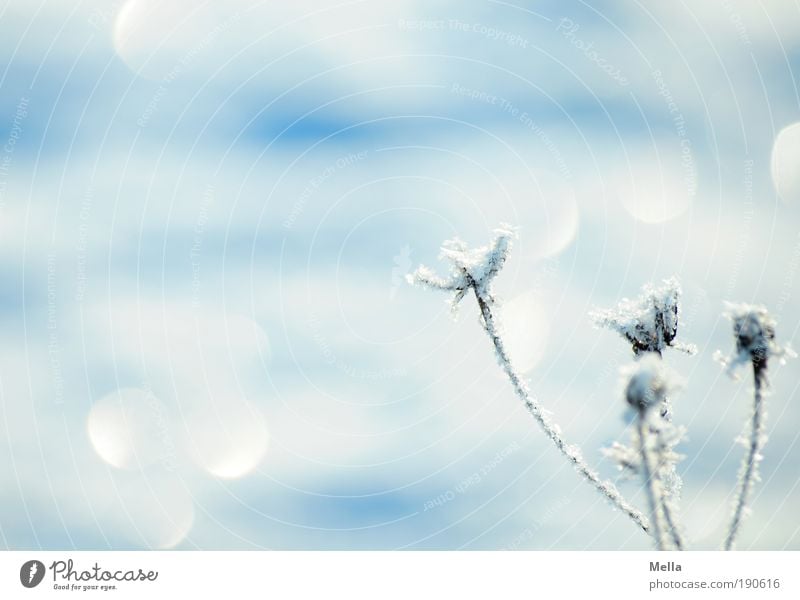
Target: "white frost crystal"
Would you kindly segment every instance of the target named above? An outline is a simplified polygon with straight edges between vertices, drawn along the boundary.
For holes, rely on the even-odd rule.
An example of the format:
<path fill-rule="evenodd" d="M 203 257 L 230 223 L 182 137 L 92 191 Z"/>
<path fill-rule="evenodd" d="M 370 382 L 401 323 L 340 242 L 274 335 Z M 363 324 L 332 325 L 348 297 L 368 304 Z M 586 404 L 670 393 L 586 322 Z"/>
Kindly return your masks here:
<path fill-rule="evenodd" d="M 441 249 L 440 258 L 450 260 L 451 270 L 447 278 L 440 277 L 422 265 L 413 273 L 407 276 L 408 282 L 429 288 L 455 292 L 450 304 L 454 311 L 460 301 L 471 287 L 475 289 L 476 294 L 489 304 L 493 302 L 491 287 L 492 279 L 502 268 L 510 252 L 513 240 L 517 234 L 513 227 L 503 224 L 494 231 L 494 237 L 490 245 L 470 249 L 458 238 L 444 242 Z"/>
<path fill-rule="evenodd" d="M 681 292 L 680 284 L 676 277 L 671 277 L 658 286 L 648 284 L 643 287 L 641 295 L 635 299 L 623 299 L 615 309 L 595 310 L 590 316 L 598 326 L 605 327 L 618 332 L 631 343 L 635 353 L 652 352 L 662 353 L 667 346 L 692 354 L 697 350 L 694 346 L 681 344 L 675 341 L 680 314 L 679 303 Z"/>

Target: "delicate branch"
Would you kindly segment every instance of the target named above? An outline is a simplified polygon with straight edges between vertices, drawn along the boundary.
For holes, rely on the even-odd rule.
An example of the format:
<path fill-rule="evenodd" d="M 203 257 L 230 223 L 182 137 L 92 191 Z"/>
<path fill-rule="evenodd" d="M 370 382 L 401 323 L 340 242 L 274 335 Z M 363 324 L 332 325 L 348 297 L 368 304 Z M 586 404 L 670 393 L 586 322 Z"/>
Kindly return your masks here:
<path fill-rule="evenodd" d="M 658 286 L 647 284 L 642 289 L 642 294 L 634 300 L 625 299 L 614 309 L 598 309 L 589 314 L 598 327 L 605 327 L 617 332 L 630 343 L 635 357 L 656 356 L 661 359 L 666 348 L 670 347 L 691 354 L 696 353 L 696 347 L 676 341 L 679 326 L 681 286 L 677 278 L 673 276 Z M 661 461 L 659 453 L 659 467 L 654 475 L 660 479 L 665 479 L 671 484 L 656 497 L 676 549 L 683 549 L 683 543 L 673 515 L 673 499 L 677 496 L 681 483 L 674 460 Z M 668 394 L 661 394 L 659 404 L 660 418 L 668 424 L 672 421 L 671 407 Z M 662 427 L 657 431 L 651 423 L 649 434 L 660 443 Z M 659 448 L 671 452 L 671 448 Z"/>
<path fill-rule="evenodd" d="M 680 457 L 673 452 L 672 448 L 681 438 L 680 430 L 676 430 L 670 423 L 665 421 L 663 425 L 654 432 L 652 427 L 650 433 L 656 435 L 658 464 L 655 473 L 661 490 L 660 501 L 664 519 L 674 546 L 676 550 L 683 550 L 685 546 L 676 520 L 673 516 L 673 499 L 677 496 L 681 481 L 677 474 L 676 463 Z M 673 439 L 668 439 L 665 430 L 675 430 L 679 432 Z M 669 481 L 669 485 L 665 486 L 665 479 Z"/>
<path fill-rule="evenodd" d="M 591 483 L 609 501 L 630 517 L 644 530 L 648 531 L 648 525 L 642 514 L 625 500 L 612 483 L 601 480 L 596 472 L 586 464 L 578 447 L 566 444 L 558 428 L 543 412 L 541 407 L 531 394 L 527 385 L 515 370 L 506 351 L 502 338 L 498 332 L 493 315 L 488 305 L 476 291 L 476 298 L 480 307 L 485 330 L 494 344 L 501 366 L 511 382 L 516 393 L 545 434 L 585 479 Z"/>
<path fill-rule="evenodd" d="M 657 550 L 665 550 L 666 546 L 660 517 L 662 505 L 659 500 L 660 494 L 657 478 L 655 476 L 651 464 L 646 435 L 646 419 L 644 411 L 640 411 L 637 420 L 637 429 L 639 444 L 639 449 L 641 456 L 641 465 L 645 488 L 651 515 L 652 533 L 656 543 Z"/>
<path fill-rule="evenodd" d="M 450 279 L 434 277 L 429 269 L 422 267 L 409 277 L 410 282 L 432 288 L 455 292 L 453 303 L 454 308 L 469 289 L 473 291 L 480 310 L 482 325 L 494 346 L 499 364 L 509 379 L 516 393 L 542 430 L 560 452 L 588 482 L 592 484 L 604 497 L 640 526 L 644 531 L 648 531 L 648 523 L 644 515 L 626 501 L 611 482 L 601 480 L 596 472 L 587 465 L 578 447 L 565 442 L 558 427 L 544 413 L 538 402 L 532 395 L 527 385 L 516 370 L 506 350 L 500 326 L 492 310 L 494 299 L 491 289 L 492 280 L 501 269 L 511 248 L 511 240 L 515 234 L 507 225 L 495 231 L 496 236 L 490 246 L 471 250 L 458 240 L 446 243 L 442 250 L 442 256 L 450 260 L 452 264 Z"/>
<path fill-rule="evenodd" d="M 732 549 L 744 518 L 748 511 L 747 505 L 755 482 L 758 478 L 758 464 L 762 459 L 762 450 L 766 441 L 764 430 L 764 397 L 767 386 L 767 370 L 769 358 L 776 357 L 783 363 L 787 356 L 796 356 L 792 350 L 778 345 L 775 340 L 775 321 L 764 307 L 745 304 L 728 304 L 728 317 L 732 320 L 734 337 L 736 342 L 736 351 L 732 358 L 723 358 L 719 352 L 715 356 L 727 367 L 728 373 L 735 377 L 737 367 L 748 363 L 752 365 L 754 380 L 754 400 L 752 418 L 750 425 L 750 437 L 740 471 L 738 492 L 733 514 L 723 546 L 726 551 Z"/>
<path fill-rule="evenodd" d="M 632 473 L 641 473 L 650 505 L 654 536 L 658 549 L 667 549 L 667 533 L 674 547 L 680 551 L 685 547 L 672 513 L 671 498 L 680 482 L 675 475 L 675 466 L 680 457 L 672 449 L 681 440 L 682 432 L 664 419 L 654 409 L 662 405 L 666 395 L 680 386 L 680 382 L 674 374 L 665 367 L 660 357 L 655 353 L 643 354 L 640 360 L 622 369 L 626 401 L 636 413 L 637 427 L 633 435 L 635 450 L 629 449 L 616 443 L 605 453 L 618 463 L 623 470 Z M 661 516 L 667 525 L 662 525 Z M 665 480 L 669 483 L 665 489 Z"/>
<path fill-rule="evenodd" d="M 731 550 L 733 546 L 746 512 L 750 494 L 755 481 L 758 477 L 757 466 L 761 459 L 761 453 L 766 437 L 763 432 L 764 415 L 762 389 L 764 372 L 754 364 L 753 368 L 755 384 L 754 395 L 754 403 L 748 451 L 743 461 L 740 473 L 740 485 L 733 515 L 724 543 L 724 550 Z"/>

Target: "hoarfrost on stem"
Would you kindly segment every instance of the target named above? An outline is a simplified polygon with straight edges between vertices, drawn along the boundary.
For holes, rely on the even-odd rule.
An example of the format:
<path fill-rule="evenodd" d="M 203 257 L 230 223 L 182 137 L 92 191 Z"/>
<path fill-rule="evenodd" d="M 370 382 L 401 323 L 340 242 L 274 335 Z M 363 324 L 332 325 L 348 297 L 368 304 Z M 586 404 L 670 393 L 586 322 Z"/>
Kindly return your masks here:
<path fill-rule="evenodd" d="M 601 480 L 598 474 L 588 466 L 577 446 L 567 444 L 563 438 L 560 429 L 545 412 L 513 364 L 507 352 L 500 325 L 492 309 L 495 302 L 491 287 L 493 279 L 502 268 L 509 254 L 516 231 L 511 227 L 505 224 L 494 231 L 494 238 L 488 246 L 471 249 L 458 239 L 443 243 L 440 257 L 448 260 L 452 264 L 448 278 L 441 277 L 422 265 L 407 278 L 410 283 L 433 289 L 452 292 L 451 307 L 455 310 L 459 303 L 469 291 L 473 291 L 480 310 L 482 326 L 493 344 L 498 362 L 508 377 L 516 393 L 545 434 L 574 468 L 608 500 L 647 532 L 649 525 L 644 515 L 626 501 L 611 482 Z"/>
<path fill-rule="evenodd" d="M 777 358 L 784 363 L 786 357 L 797 356 L 790 348 L 779 346 L 775 340 L 776 321 L 763 306 L 726 303 L 727 310 L 726 315 L 731 319 L 736 346 L 733 356 L 726 358 L 719 351 L 714 356 L 724 365 L 731 376 L 737 378 L 737 368 L 750 362 L 752 366 L 754 381 L 753 407 L 749 423 L 750 436 L 744 442 L 747 449 L 740 468 L 738 483 L 738 492 L 734 505 L 733 513 L 723 545 L 725 551 L 733 548 L 745 516 L 749 513 L 748 504 L 753 486 L 758 479 L 758 464 L 763 459 L 762 451 L 767 439 L 764 429 L 765 411 L 765 397 L 767 389 L 767 370 L 770 358 Z"/>
<path fill-rule="evenodd" d="M 615 443 L 603 453 L 614 461 L 627 475 L 640 474 L 643 478 L 651 514 L 652 529 L 657 549 L 662 550 L 672 546 L 679 550 L 684 549 L 684 543 L 674 516 L 676 510 L 674 499 L 678 496 L 681 483 L 675 467 L 682 457 L 673 450 L 683 437 L 684 430 L 671 425 L 654 407 L 662 406 L 666 396 L 680 388 L 683 384 L 674 373 L 666 368 L 658 353 L 651 352 L 642 355 L 640 359 L 631 365 L 621 369 L 624 394 L 627 404 L 635 412 L 636 426 L 632 434 L 631 447 Z"/>
<path fill-rule="evenodd" d="M 475 289 L 475 294 L 490 305 L 495 302 L 491 289 L 492 280 L 503 267 L 510 251 L 513 239 L 517 236 L 515 229 L 507 224 L 503 224 L 494 231 L 494 239 L 489 245 L 473 249 L 469 249 L 464 242 L 457 238 L 444 242 L 438 258 L 450 260 L 451 270 L 447 278 L 440 277 L 423 265 L 406 277 L 409 283 L 432 289 L 454 292 L 451 302 L 451 308 L 455 312 L 459 303 L 470 289 Z"/>

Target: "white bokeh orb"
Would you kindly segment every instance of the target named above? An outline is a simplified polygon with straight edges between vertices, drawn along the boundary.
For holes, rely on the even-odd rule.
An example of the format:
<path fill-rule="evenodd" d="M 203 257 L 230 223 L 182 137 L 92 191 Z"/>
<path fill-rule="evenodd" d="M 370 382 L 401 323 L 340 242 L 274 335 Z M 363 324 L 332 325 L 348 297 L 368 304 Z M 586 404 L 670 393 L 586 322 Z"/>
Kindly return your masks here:
<path fill-rule="evenodd" d="M 580 215 L 573 188 L 570 183 L 557 173 L 541 169 L 513 168 L 509 165 L 493 169 L 489 174 L 475 174 L 475 179 L 464 186 L 479 207 L 481 222 L 496 224 L 502 222 L 508 222 L 519 227 L 520 238 L 516 244 L 517 251 L 523 259 L 538 260 L 557 255 L 567 248 L 574 240 L 578 231 Z"/>
<path fill-rule="evenodd" d="M 687 140 L 674 135 L 665 135 L 647 144 L 632 144 L 626 147 L 628 162 L 617 169 L 613 183 L 618 198 L 624 209 L 636 220 L 649 224 L 660 224 L 674 219 L 684 214 L 691 206 L 697 193 L 698 185 L 698 174 L 692 147 Z"/>
<path fill-rule="evenodd" d="M 788 126 L 781 130 L 775 140 L 772 151 L 771 160 L 771 176 L 779 197 L 785 202 L 796 202 L 800 197 L 800 122 Z"/>
<path fill-rule="evenodd" d="M 504 329 L 506 349 L 515 367 L 521 372 L 527 372 L 533 369 L 541 360 L 546 352 L 550 330 L 549 318 L 536 291 L 529 290 L 515 297 L 502 305 L 501 310 L 502 322 L 508 324 Z"/>
<path fill-rule="evenodd" d="M 190 0 L 127 0 L 118 11 L 114 24 L 113 42 L 116 53 L 135 74 L 153 80 L 160 80 L 174 78 L 180 75 L 198 51 L 208 44 L 207 39 L 215 26 L 209 3 L 197 2 Z"/>
<path fill-rule="evenodd" d="M 148 390 L 133 388 L 119 389 L 92 404 L 87 421 L 87 431 L 91 444 L 95 451 L 105 462 L 114 467 L 122 469 L 134 469 L 143 468 L 159 461 L 165 462 L 174 458 L 174 447 L 169 416 L 165 405 Z"/>
<path fill-rule="evenodd" d="M 562 178 L 551 172 L 536 172 L 533 186 L 530 190 L 530 208 L 525 212 L 529 218 L 522 225 L 529 239 L 526 243 L 526 255 L 531 258 L 541 259 L 559 254 L 571 244 L 576 236 L 579 224 L 579 212 L 573 188 Z"/>
<path fill-rule="evenodd" d="M 259 409 L 247 401 L 220 399 L 197 408 L 187 419 L 186 443 L 188 452 L 198 466 L 211 475 L 225 479 L 234 479 L 242 477 L 252 472 L 264 458 L 268 444 L 269 436 L 265 418 Z"/>
<path fill-rule="evenodd" d="M 174 548 L 184 540 L 193 527 L 195 516 L 194 504 L 191 493 L 184 482 L 174 474 L 165 472 L 142 474 L 117 483 L 111 508 L 112 512 L 113 526 L 119 530 L 125 540 L 137 547 L 164 550 Z"/>

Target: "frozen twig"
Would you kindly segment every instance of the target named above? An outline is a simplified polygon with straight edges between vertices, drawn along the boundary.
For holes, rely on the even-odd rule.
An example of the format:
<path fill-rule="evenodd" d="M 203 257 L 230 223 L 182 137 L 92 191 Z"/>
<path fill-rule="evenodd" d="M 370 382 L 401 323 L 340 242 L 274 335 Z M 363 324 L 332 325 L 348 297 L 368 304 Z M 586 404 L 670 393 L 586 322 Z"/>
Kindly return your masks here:
<path fill-rule="evenodd" d="M 615 444 L 606 454 L 617 461 L 623 469 L 632 472 L 641 472 L 650 507 L 654 538 L 658 549 L 667 549 L 669 544 L 680 551 L 685 547 L 673 514 L 672 497 L 675 493 L 673 486 L 680 484 L 674 480 L 675 466 L 680 457 L 672 450 L 681 438 L 682 433 L 653 409 L 663 405 L 664 398 L 680 386 L 678 378 L 664 366 L 663 362 L 656 353 L 647 353 L 631 366 L 622 369 L 626 401 L 636 413 L 636 429 L 634 440 L 638 456 L 620 444 Z"/>
<path fill-rule="evenodd" d="M 631 344 L 635 357 L 658 355 L 659 360 L 668 346 L 689 354 L 696 354 L 696 346 L 676 341 L 680 318 L 680 299 L 682 292 L 678 278 L 674 276 L 662 281 L 660 285 L 646 284 L 642 289 L 641 295 L 635 299 L 623 299 L 615 309 L 598 309 L 589 314 L 597 326 L 608 328 L 618 333 Z M 665 521 L 676 548 L 682 549 L 683 545 L 673 515 L 681 486 L 681 479 L 677 472 L 675 460 L 667 460 L 658 468 L 658 474 L 664 484 L 662 488 L 664 493 L 657 499 L 662 506 Z M 659 406 L 660 417 L 667 422 L 654 427 L 651 418 L 650 437 L 663 441 L 665 432 L 671 430 L 667 425 L 673 420 L 669 394 L 662 394 Z M 671 453 L 671 448 L 662 448 L 667 454 Z"/>
<path fill-rule="evenodd" d="M 758 464 L 762 459 L 762 450 L 768 438 L 764 432 L 765 402 L 764 396 L 768 385 L 767 376 L 768 360 L 773 357 L 777 357 L 783 362 L 787 356 L 795 356 L 791 349 L 779 346 L 775 341 L 775 321 L 764 307 L 745 304 L 727 304 L 728 316 L 732 320 L 734 336 L 736 341 L 736 352 L 731 358 L 725 358 L 718 352 L 715 356 L 727 367 L 728 373 L 735 377 L 737 367 L 750 363 L 752 367 L 754 382 L 754 398 L 749 440 L 745 441 L 747 450 L 740 469 L 737 497 L 735 501 L 733 515 L 723 545 L 724 550 L 732 550 L 743 520 L 748 511 L 748 503 L 754 483 L 758 480 Z"/>
<path fill-rule="evenodd" d="M 662 357 L 664 350 L 668 347 L 690 354 L 695 354 L 697 350 L 693 344 L 685 344 L 676 341 L 680 315 L 680 298 L 682 291 L 678 278 L 674 276 L 662 281 L 661 285 L 646 284 L 643 288 L 640 296 L 632 300 L 625 298 L 613 309 L 597 309 L 590 313 L 590 317 L 598 327 L 604 327 L 617 332 L 631 344 L 633 352 L 637 357 L 645 353 L 655 353 Z M 662 417 L 669 421 L 671 417 L 669 398 L 665 397 L 660 409 Z"/>
<path fill-rule="evenodd" d="M 655 540 L 657 550 L 666 550 L 666 545 L 664 534 L 664 529 L 661 523 L 661 505 L 659 498 L 658 481 L 654 474 L 648 449 L 646 419 L 644 412 L 640 412 L 637 418 L 637 429 L 639 445 L 639 449 L 641 456 L 641 466 L 648 503 L 650 509 L 652 529 L 652 535 Z"/>
<path fill-rule="evenodd" d="M 764 426 L 763 372 L 754 365 L 753 369 L 754 377 L 754 400 L 748 448 L 740 469 L 739 482 L 739 488 L 732 517 L 723 546 L 726 551 L 732 549 L 743 520 L 748 510 L 747 506 L 753 485 L 758 478 L 758 463 L 762 460 L 761 451 L 766 441 L 766 437 L 763 430 Z"/>
<path fill-rule="evenodd" d="M 498 362 L 510 381 L 516 393 L 544 433 L 554 444 L 559 451 L 587 481 L 593 485 L 606 499 L 623 512 L 645 531 L 650 527 L 645 516 L 626 501 L 611 482 L 601 480 L 596 472 L 590 468 L 583 458 L 579 448 L 564 441 L 559 428 L 544 412 L 515 368 L 507 352 L 499 323 L 492 309 L 495 302 L 491 287 L 493 279 L 502 268 L 510 252 L 512 240 L 516 235 L 512 227 L 504 225 L 494 232 L 495 236 L 490 245 L 471 250 L 460 240 L 447 241 L 442 248 L 441 257 L 450 260 L 451 270 L 448 278 L 441 278 L 425 267 L 421 267 L 407 278 L 410 283 L 454 293 L 451 305 L 454 310 L 469 290 L 473 291 L 480 310 L 482 326 L 493 344 Z"/>

